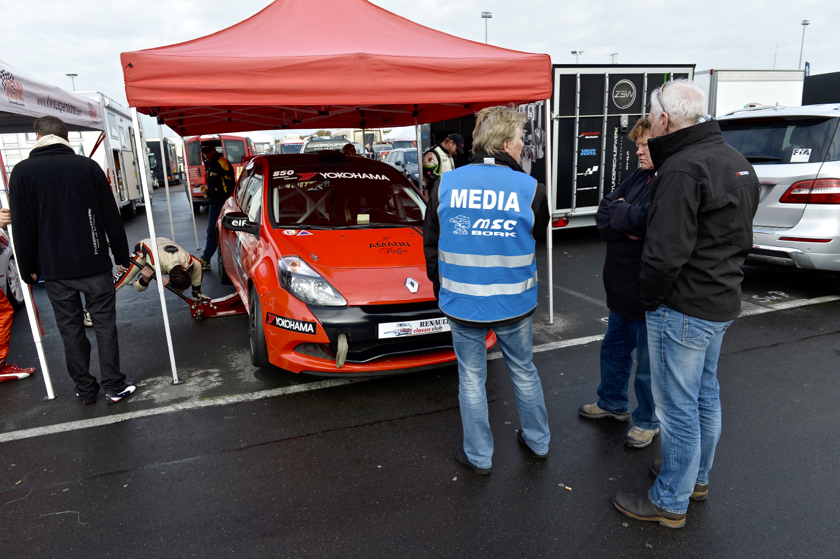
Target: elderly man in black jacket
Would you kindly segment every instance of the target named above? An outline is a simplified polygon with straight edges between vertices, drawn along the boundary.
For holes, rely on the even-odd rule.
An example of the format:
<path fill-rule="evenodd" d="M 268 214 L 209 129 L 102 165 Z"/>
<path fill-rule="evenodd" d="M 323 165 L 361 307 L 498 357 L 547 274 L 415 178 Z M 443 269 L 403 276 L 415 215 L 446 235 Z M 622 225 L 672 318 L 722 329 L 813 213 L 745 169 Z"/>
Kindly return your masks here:
<path fill-rule="evenodd" d="M 632 413 L 633 425 L 625 439 L 625 445 L 635 448 L 644 448 L 650 445 L 659 431 L 659 423 L 655 415 L 651 384 L 645 312 L 640 299 L 639 269 L 644 243 L 650 199 L 649 190 L 654 171 L 647 145 L 651 126 L 650 121 L 644 117 L 639 119 L 628 135 L 628 139 L 636 144 L 640 167 L 623 181 L 619 188 L 603 197 L 595 218 L 600 235 L 607 243 L 607 254 L 602 275 L 609 309 L 609 322 L 600 353 L 600 370 L 601 380 L 597 390 L 598 402 L 579 407 L 579 415 L 592 419 L 610 418 L 625 421 L 630 418 L 628 388 L 633 369 L 633 353 L 635 348 L 636 364 L 634 387 L 638 405 Z"/>
<path fill-rule="evenodd" d="M 754 170 L 744 157 L 724 141 L 719 126 L 706 112 L 706 94 L 692 82 L 681 80 L 667 83 L 652 93 L 650 117 L 654 137 L 648 143 L 657 174 L 651 185 L 651 203 L 641 269 L 641 299 L 646 311 L 653 394 L 661 430 L 663 460 L 654 461 L 652 469 L 658 480 L 647 494 L 616 493 L 613 504 L 625 515 L 675 528 L 684 526 L 689 500 L 705 500 L 709 491 L 709 476 L 721 430 L 721 409 L 716 368 L 724 332 L 740 312 L 741 267 L 752 243 L 752 220 L 758 205 L 759 183 Z"/>
<path fill-rule="evenodd" d="M 120 369 L 115 307 L 115 294 L 109 245 L 121 272 L 129 265 L 128 245 L 118 208 L 106 176 L 98 164 L 88 158 L 76 155 L 68 141 L 67 127 L 59 118 L 42 116 L 34 122 L 37 141 L 28 159 L 15 165 L 10 178 L 10 201 L 16 253 L 24 281 L 34 284 L 41 275 L 54 310 L 57 325 L 63 339 L 67 369 L 76 386 L 77 395 L 84 404 L 94 404 L 100 389 L 97 380 L 89 372 L 91 346 L 84 332 L 82 303 L 80 293 L 84 293 L 97 338 L 102 383 L 108 404 L 115 403 L 134 392 L 136 386 L 126 383 L 126 378 Z"/>

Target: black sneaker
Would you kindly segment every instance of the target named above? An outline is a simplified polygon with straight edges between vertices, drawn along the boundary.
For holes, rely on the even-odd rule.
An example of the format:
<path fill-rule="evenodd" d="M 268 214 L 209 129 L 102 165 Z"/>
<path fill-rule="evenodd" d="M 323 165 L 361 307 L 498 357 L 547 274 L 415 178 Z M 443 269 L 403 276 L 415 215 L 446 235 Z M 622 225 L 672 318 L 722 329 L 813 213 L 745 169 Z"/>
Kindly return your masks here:
<path fill-rule="evenodd" d="M 95 395 L 89 398 L 85 397 L 78 393 L 76 393 L 77 398 L 85 405 L 90 405 L 95 404 L 95 403 L 97 399 L 97 395 Z"/>
<path fill-rule="evenodd" d="M 521 445 L 528 449 L 533 456 L 538 459 L 543 460 L 547 458 L 548 454 L 538 454 L 529 446 L 525 440 L 521 430 L 517 430 L 517 439 L 520 445 Z"/>
<path fill-rule="evenodd" d="M 106 393 L 106 400 L 108 405 L 112 405 L 117 403 L 121 401 L 122 399 L 127 397 L 134 393 L 137 387 L 132 384 L 127 384 L 125 388 L 120 392 L 114 395 Z"/>
<path fill-rule="evenodd" d="M 470 467 L 477 473 L 480 475 L 487 475 L 491 473 L 491 468 L 480 468 L 472 463 L 469 459 L 464 450 L 462 445 L 459 444 L 455 450 L 455 458 L 461 463 Z"/>

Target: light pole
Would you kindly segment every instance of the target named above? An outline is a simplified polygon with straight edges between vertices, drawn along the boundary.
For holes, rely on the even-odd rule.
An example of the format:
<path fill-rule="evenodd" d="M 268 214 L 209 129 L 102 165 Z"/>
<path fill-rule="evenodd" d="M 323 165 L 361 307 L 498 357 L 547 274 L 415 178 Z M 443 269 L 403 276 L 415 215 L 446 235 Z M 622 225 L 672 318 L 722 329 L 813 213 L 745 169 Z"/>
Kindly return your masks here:
<path fill-rule="evenodd" d="M 571 55 L 572 54 L 576 56 L 576 64 L 580 63 L 579 62 L 578 60 L 580 55 L 584 54 L 584 51 L 582 50 L 577 50 L 575 51 L 571 51 Z"/>
<path fill-rule="evenodd" d="M 69 77 L 70 77 L 73 90 L 74 91 L 75 91 L 75 87 L 74 78 L 78 76 L 76 73 L 69 73 L 65 75 Z"/>
<path fill-rule="evenodd" d="M 803 27 L 802 35 L 802 39 L 800 53 L 800 57 L 799 64 L 798 68 L 801 69 L 804 44 L 804 42 L 805 28 L 810 24 L 809 20 L 802 20 L 801 24 Z"/>
<path fill-rule="evenodd" d="M 483 11 L 481 15 L 482 18 L 485 19 L 485 44 L 489 43 L 488 42 L 488 37 L 487 33 L 488 25 L 488 20 L 492 17 L 492 13 L 487 11 Z"/>
<path fill-rule="evenodd" d="M 617 64 L 617 59 L 618 53 L 612 53 L 611 55 L 610 53 L 611 60 L 611 64 Z"/>

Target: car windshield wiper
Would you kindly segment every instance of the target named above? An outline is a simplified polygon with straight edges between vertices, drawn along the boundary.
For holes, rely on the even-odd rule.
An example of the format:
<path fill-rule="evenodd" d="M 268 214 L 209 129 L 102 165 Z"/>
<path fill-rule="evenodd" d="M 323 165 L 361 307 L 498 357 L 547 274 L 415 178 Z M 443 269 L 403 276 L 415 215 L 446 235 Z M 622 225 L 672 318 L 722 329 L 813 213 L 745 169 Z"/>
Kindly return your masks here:
<path fill-rule="evenodd" d="M 766 156 L 756 155 L 746 155 L 745 158 L 750 162 L 763 162 L 778 161 L 782 161 L 781 157 Z"/>

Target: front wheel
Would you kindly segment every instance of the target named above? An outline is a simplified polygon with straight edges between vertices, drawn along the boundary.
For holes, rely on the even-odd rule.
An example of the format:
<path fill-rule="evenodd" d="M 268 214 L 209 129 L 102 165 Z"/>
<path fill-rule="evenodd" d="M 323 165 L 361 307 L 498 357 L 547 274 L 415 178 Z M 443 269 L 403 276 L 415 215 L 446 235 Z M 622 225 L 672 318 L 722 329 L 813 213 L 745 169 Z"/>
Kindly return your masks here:
<path fill-rule="evenodd" d="M 257 367 L 264 367 L 270 364 L 268 356 L 261 306 L 255 289 L 252 285 L 249 292 L 249 335 L 251 363 Z"/>
<path fill-rule="evenodd" d="M 8 260 L 6 272 L 6 288 L 5 292 L 7 297 L 14 310 L 18 310 L 24 306 L 23 285 L 18 274 L 15 259 L 12 257 Z"/>

